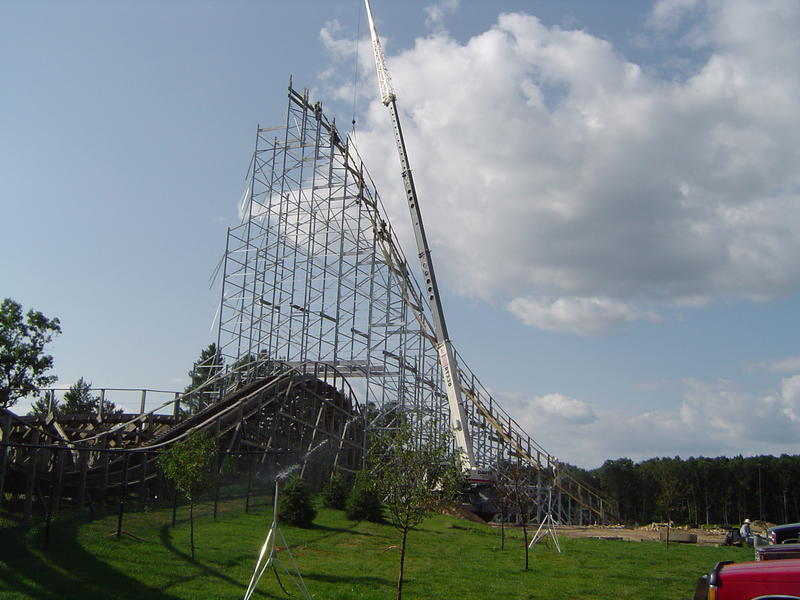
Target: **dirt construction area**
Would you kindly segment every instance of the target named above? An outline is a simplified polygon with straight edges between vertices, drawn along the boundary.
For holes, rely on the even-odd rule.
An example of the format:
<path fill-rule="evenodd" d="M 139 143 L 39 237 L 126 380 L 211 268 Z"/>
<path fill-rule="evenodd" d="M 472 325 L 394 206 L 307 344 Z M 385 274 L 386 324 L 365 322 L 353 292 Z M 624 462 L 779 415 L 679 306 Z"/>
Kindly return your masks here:
<path fill-rule="evenodd" d="M 661 532 L 666 530 L 666 527 L 660 527 L 654 524 L 638 528 L 630 528 L 618 526 L 559 526 L 555 529 L 559 535 L 572 538 L 580 537 L 613 540 L 636 541 L 657 541 L 661 539 Z M 711 545 L 719 545 L 725 540 L 726 530 L 693 529 L 673 526 L 670 530 L 670 539 L 678 540 L 688 534 L 696 535 L 696 544 Z"/>

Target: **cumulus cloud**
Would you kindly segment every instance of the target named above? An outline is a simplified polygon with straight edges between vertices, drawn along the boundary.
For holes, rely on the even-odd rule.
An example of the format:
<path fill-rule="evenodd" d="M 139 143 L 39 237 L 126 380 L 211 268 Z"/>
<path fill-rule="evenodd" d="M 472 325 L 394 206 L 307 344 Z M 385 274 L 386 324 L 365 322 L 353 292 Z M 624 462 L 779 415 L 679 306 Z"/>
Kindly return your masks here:
<path fill-rule="evenodd" d="M 578 425 L 582 425 L 594 422 L 597 419 L 592 407 L 587 403 L 569 397 L 562 394 L 554 393 L 536 397 L 532 400 L 531 407 L 546 414 L 549 418 Z"/>
<path fill-rule="evenodd" d="M 608 42 L 585 31 L 544 26 L 533 14 L 501 14 L 492 28 L 462 43 L 438 30 L 403 52 L 387 55 L 434 255 L 444 285 L 462 294 L 502 303 L 530 326 L 597 334 L 617 325 L 654 317 L 651 306 L 706 303 L 725 297 L 766 300 L 800 290 L 800 240 L 793 224 L 800 220 L 800 150 L 797 146 L 800 38 L 800 4 L 790 1 L 673 0 L 656 3 L 651 22 L 665 29 L 691 11 L 696 41 L 707 49 L 704 60 L 679 81 L 628 61 Z M 358 144 L 409 255 L 414 247 L 386 108 L 374 99 L 358 134 Z"/>
<path fill-rule="evenodd" d="M 560 298 L 554 301 L 523 298 L 515 298 L 507 305 L 510 311 L 525 323 L 542 329 L 554 331 L 566 331 L 586 335 L 598 334 L 618 326 L 623 323 L 641 320 L 648 320 L 652 322 L 659 322 L 660 318 L 657 313 L 650 311 L 644 312 L 633 306 L 608 298 Z"/>
<path fill-rule="evenodd" d="M 460 0 L 438 0 L 440 1 L 425 8 L 426 18 L 426 25 L 431 28 L 438 30 L 443 27 L 443 21 L 446 15 L 455 13 L 459 9 Z"/>
<path fill-rule="evenodd" d="M 800 375 L 784 379 L 774 394 L 755 395 L 742 391 L 728 381 L 707 382 L 686 381 L 682 402 L 674 409 L 641 412 L 601 409 L 586 402 L 556 393 L 527 399 L 518 393 L 497 395 L 507 409 L 536 441 L 561 460 L 586 467 L 597 467 L 607 458 L 628 457 L 638 461 L 659 456 L 738 455 L 800 453 Z"/>
<path fill-rule="evenodd" d="M 657 380 L 655 381 L 647 381 L 641 382 L 635 386 L 637 391 L 644 392 L 652 392 L 657 391 L 671 382 L 668 380 Z"/>
<path fill-rule="evenodd" d="M 800 372 L 800 356 L 794 356 L 770 362 L 757 364 L 759 365 L 756 366 L 765 368 L 773 372 L 781 372 L 785 373 L 794 372 Z"/>
<path fill-rule="evenodd" d="M 687 15 L 697 10 L 703 3 L 699 0 L 659 0 L 655 3 L 647 24 L 657 29 L 668 30 L 677 28 L 680 23 L 685 19 Z"/>
<path fill-rule="evenodd" d="M 327 50 L 337 60 L 350 60 L 355 53 L 357 44 L 352 40 L 347 39 L 343 37 L 343 27 L 337 20 L 333 20 L 326 23 L 319 32 L 320 39 Z"/>
<path fill-rule="evenodd" d="M 795 424 L 800 423 L 800 376 L 794 376 L 783 380 L 782 385 L 782 392 L 781 396 L 782 402 L 782 412 Z"/>
<path fill-rule="evenodd" d="M 586 425 L 594 422 L 597 418 L 593 407 L 588 403 L 560 393 L 552 393 L 539 396 L 528 396 L 514 391 L 497 395 L 503 400 L 503 406 L 510 407 L 515 416 L 519 417 L 519 421 L 521 425 L 529 424 L 537 418 L 543 419 L 549 423 L 556 422 L 577 425 Z"/>

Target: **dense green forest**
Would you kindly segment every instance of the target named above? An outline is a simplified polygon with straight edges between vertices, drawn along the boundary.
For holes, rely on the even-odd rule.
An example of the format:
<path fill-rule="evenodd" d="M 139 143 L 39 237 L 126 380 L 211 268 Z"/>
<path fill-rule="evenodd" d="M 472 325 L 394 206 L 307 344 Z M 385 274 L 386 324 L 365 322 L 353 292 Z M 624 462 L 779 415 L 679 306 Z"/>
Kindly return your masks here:
<path fill-rule="evenodd" d="M 620 520 L 630 524 L 642 524 L 672 520 L 677 523 L 704 525 L 737 525 L 747 518 L 777 523 L 800 521 L 800 456 L 774 456 L 699 458 L 655 458 L 636 463 L 627 458 L 608 460 L 599 468 L 587 471 L 576 467 L 568 467 L 579 478 L 602 491 L 605 495 L 617 503 Z"/>

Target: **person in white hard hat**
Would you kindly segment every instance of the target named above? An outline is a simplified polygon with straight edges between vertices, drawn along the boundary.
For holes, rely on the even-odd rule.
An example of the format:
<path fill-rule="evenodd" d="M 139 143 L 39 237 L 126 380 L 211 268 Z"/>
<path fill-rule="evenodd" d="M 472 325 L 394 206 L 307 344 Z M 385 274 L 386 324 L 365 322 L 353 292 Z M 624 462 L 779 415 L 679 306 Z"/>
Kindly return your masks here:
<path fill-rule="evenodd" d="M 742 539 L 742 544 L 753 544 L 753 539 L 751 527 L 751 520 L 748 518 L 746 518 L 743 523 L 740 529 L 740 535 Z"/>

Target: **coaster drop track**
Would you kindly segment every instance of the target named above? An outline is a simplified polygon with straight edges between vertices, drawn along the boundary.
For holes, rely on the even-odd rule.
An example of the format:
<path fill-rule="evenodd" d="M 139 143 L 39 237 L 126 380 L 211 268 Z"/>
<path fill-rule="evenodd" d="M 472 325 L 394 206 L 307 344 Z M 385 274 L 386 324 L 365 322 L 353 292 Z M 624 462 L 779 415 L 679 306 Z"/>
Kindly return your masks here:
<path fill-rule="evenodd" d="M 362 466 L 365 437 L 362 411 L 348 382 L 337 370 L 322 362 L 291 365 L 274 361 L 255 361 L 208 381 L 189 394 L 212 396 L 220 398 L 192 414 L 164 415 L 155 410 L 140 414 L 107 415 L 101 422 L 93 415 L 74 415 L 43 419 L 20 417 L 7 409 L 0 409 L 0 508 L 23 514 L 26 518 L 36 511 L 57 510 L 62 506 L 94 509 L 125 496 L 145 502 L 163 495 L 167 489 L 157 458 L 164 449 L 200 430 L 217 439 L 217 467 L 274 477 L 280 470 L 295 466 L 311 485 L 318 488 L 334 470 L 352 474 Z"/>

